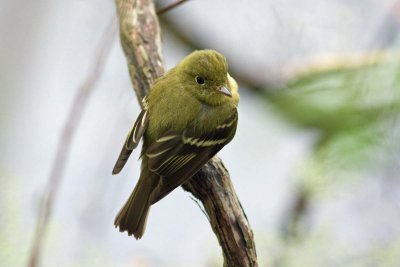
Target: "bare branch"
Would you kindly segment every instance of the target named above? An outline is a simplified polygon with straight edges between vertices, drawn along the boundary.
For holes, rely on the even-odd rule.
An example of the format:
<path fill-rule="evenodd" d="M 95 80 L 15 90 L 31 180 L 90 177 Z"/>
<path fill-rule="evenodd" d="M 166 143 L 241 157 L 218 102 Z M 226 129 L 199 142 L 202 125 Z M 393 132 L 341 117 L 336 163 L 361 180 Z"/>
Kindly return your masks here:
<path fill-rule="evenodd" d="M 229 175 L 222 162 L 218 157 L 214 157 L 188 182 L 183 187 L 190 192 L 203 203 L 213 229 L 223 250 L 224 260 L 224 266 L 237 267 L 257 266 L 256 252 L 253 238 L 253 234 L 243 209 L 230 181 Z M 161 43 L 160 30 L 153 2 L 149 0 L 116 0 L 120 23 L 120 29 L 121 43 L 127 58 L 129 72 L 134 89 L 139 101 L 145 96 L 154 80 L 164 72 Z"/>
<path fill-rule="evenodd" d="M 72 105 L 66 122 L 61 135 L 59 141 L 51 171 L 48 180 L 42 199 L 42 204 L 39 213 L 33 241 L 31 246 L 31 250 L 28 265 L 30 267 L 35 267 L 39 265 L 40 256 L 46 235 L 50 218 L 55 205 L 65 167 L 67 161 L 74 137 L 91 93 L 97 84 L 99 76 L 101 75 L 113 43 L 115 39 L 113 37 L 116 31 L 115 26 L 115 18 L 113 18 L 106 27 L 94 56 L 93 63 L 89 70 L 86 79 L 78 89 Z"/>
<path fill-rule="evenodd" d="M 161 48 L 161 39 L 160 30 L 154 8 L 153 2 L 149 0 L 116 0 L 117 8 L 119 19 L 121 44 L 127 59 L 128 68 L 132 84 L 138 99 L 139 104 L 142 105 L 141 100 L 146 94 L 154 80 L 164 73 L 164 65 Z"/>
<path fill-rule="evenodd" d="M 198 199 L 202 202 L 213 230 L 217 237 L 220 245 L 222 247 L 224 258 L 224 266 L 229 267 L 250 267 L 257 266 L 257 258 L 253 233 L 245 213 L 236 194 L 227 171 L 220 158 L 214 157 L 195 175 L 190 180 L 181 187 L 190 192 Z"/>

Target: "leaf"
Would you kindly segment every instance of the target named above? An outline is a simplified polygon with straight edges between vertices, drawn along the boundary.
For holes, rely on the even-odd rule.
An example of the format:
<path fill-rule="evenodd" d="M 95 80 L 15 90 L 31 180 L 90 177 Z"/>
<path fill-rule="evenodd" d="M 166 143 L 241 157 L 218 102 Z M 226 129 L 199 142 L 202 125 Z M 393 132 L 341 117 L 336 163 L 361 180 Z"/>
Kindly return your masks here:
<path fill-rule="evenodd" d="M 318 176 L 318 180 L 323 177 L 335 179 L 336 175 L 346 170 L 359 170 L 371 163 L 375 163 L 375 156 L 379 153 L 384 153 L 385 148 L 384 143 L 391 143 L 395 142 L 388 133 L 393 130 L 394 125 L 393 121 L 397 118 L 400 110 L 400 62 L 399 57 L 384 57 L 383 60 L 366 61 L 365 64 L 357 64 L 349 67 L 345 64 L 337 66 L 333 69 L 326 68 L 318 69 L 297 77 L 284 86 L 266 94 L 267 101 L 271 104 L 276 112 L 290 123 L 300 128 L 313 130 L 319 133 L 310 162 L 305 165 L 309 168 L 305 177 Z"/>

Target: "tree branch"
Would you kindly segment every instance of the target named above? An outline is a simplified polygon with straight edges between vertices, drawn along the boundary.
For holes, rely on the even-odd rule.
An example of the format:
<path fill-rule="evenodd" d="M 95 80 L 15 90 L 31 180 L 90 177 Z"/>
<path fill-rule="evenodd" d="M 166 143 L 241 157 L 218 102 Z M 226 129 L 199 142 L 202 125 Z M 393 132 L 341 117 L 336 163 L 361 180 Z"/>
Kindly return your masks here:
<path fill-rule="evenodd" d="M 224 260 L 224 266 L 235 267 L 257 266 L 256 253 L 252 230 L 230 180 L 229 175 L 222 162 L 218 157 L 214 157 L 190 180 L 183 187 L 203 203 L 213 229 L 223 250 Z M 139 101 L 145 96 L 155 79 L 164 73 L 164 67 L 162 55 L 160 30 L 153 2 L 149 0 L 116 0 L 117 8 L 120 21 L 120 29 L 121 43 L 128 63 L 128 67 L 134 89 Z"/>
<path fill-rule="evenodd" d="M 274 80 L 265 80 L 264 75 L 261 79 L 260 75 L 251 75 L 244 73 L 238 68 L 234 66 L 229 66 L 229 72 L 232 77 L 234 77 L 237 82 L 248 89 L 256 93 L 261 93 L 270 88 L 274 88 L 276 86 L 272 86 L 276 83 Z M 193 50 L 201 49 L 203 47 L 208 47 L 209 45 L 203 38 L 199 38 L 194 40 L 188 36 L 181 30 L 177 26 L 172 19 L 165 16 L 161 16 L 160 20 L 163 29 L 167 30 L 171 34 L 183 44 L 189 48 Z"/>
<path fill-rule="evenodd" d="M 51 215 L 57 198 L 65 167 L 67 161 L 74 137 L 92 91 L 93 91 L 103 70 L 105 63 L 115 39 L 113 37 L 115 33 L 115 18 L 113 17 L 107 25 L 102 36 L 90 67 L 86 78 L 77 91 L 70 110 L 68 117 L 61 134 L 49 177 L 44 191 L 40 208 L 33 240 L 29 257 L 29 261 L 27 265 L 30 267 L 35 267 L 39 265 L 40 256 L 45 239 Z"/>
<path fill-rule="evenodd" d="M 152 1 L 148 0 L 116 0 L 117 8 L 119 19 L 121 44 L 127 60 L 129 72 L 132 84 L 138 99 L 140 105 L 142 105 L 141 100 L 147 93 L 155 79 L 164 74 L 164 65 L 161 48 L 161 38 L 160 29 Z"/>
<path fill-rule="evenodd" d="M 186 183 L 182 187 L 191 193 L 202 202 L 213 230 L 217 237 L 220 245 L 222 247 L 224 258 L 224 266 L 228 267 L 257 266 L 257 258 L 253 234 L 246 215 L 236 194 L 230 179 L 229 174 L 220 158 L 214 157 L 196 174 Z"/>

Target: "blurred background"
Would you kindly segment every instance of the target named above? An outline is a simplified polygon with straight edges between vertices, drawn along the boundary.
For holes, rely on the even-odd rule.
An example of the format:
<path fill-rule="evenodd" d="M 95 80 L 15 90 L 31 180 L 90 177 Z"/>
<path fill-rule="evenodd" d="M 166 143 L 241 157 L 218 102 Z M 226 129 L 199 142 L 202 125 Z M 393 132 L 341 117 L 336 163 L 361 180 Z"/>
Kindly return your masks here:
<path fill-rule="evenodd" d="M 400 1 L 384 0 L 304 0 L 210 1 L 188 1 L 161 17 L 166 66 L 170 68 L 194 49 L 214 48 L 227 56 L 231 74 L 239 81 L 241 97 L 238 130 L 235 139 L 219 153 L 231 175 L 233 183 L 254 231 L 260 266 L 400 266 L 400 129 L 399 125 L 400 93 Z M 75 96 L 99 58 L 98 46 L 105 48 L 90 96 L 79 113 L 82 117 L 73 137 L 60 184 L 53 202 L 54 206 L 41 256 L 41 266 L 175 266 L 222 266 L 221 250 L 204 214 L 186 192 L 179 188 L 152 208 L 144 238 L 138 241 L 113 228 L 114 217 L 133 189 L 139 175 L 139 152 L 135 151 L 121 175 L 112 176 L 111 171 L 127 133 L 139 112 L 139 106 L 131 85 L 124 56 L 118 39 L 114 1 L 75 0 L 69 1 L 40 0 L 36 1 L 0 0 L 0 226 L 0 266 L 27 266 L 42 198 L 46 188 L 60 138 Z M 172 1 L 156 1 L 158 7 L 168 5 Z M 111 34 L 103 34 L 112 20 Z"/>

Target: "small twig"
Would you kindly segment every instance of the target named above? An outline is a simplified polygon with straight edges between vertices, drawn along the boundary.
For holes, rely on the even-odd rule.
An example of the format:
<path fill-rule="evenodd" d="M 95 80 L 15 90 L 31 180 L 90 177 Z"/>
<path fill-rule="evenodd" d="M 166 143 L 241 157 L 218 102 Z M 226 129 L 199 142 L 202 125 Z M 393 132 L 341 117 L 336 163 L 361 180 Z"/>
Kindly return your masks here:
<path fill-rule="evenodd" d="M 178 6 L 179 5 L 184 4 L 182 3 L 187 2 L 187 0 L 179 0 L 175 2 L 162 8 L 158 10 L 157 9 L 157 14 L 160 15 L 161 15 Z"/>
<path fill-rule="evenodd" d="M 201 202 L 192 196 L 189 196 L 191 200 L 193 200 L 195 202 L 202 212 L 206 217 L 209 222 L 210 222 L 210 219 L 204 208 L 200 203 Z"/>
<path fill-rule="evenodd" d="M 60 187 L 66 163 L 67 162 L 73 138 L 76 133 L 79 123 L 88 100 L 91 93 L 95 87 L 104 68 L 105 63 L 111 50 L 111 47 L 115 40 L 116 27 L 115 18 L 114 16 L 107 25 L 102 36 L 97 49 L 95 53 L 92 65 L 85 80 L 79 88 L 76 94 L 66 122 L 60 137 L 53 164 L 43 196 L 31 249 L 29 261 L 27 266 L 32 267 L 38 266 L 39 260 L 50 219 Z"/>

